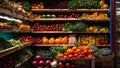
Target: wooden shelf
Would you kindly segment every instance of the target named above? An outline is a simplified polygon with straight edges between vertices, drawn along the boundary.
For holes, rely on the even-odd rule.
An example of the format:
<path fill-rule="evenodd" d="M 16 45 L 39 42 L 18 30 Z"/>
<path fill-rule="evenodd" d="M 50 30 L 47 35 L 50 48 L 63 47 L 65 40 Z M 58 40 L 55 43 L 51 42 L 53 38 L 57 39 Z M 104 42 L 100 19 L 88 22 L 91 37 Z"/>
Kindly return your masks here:
<path fill-rule="evenodd" d="M 32 46 L 44 46 L 42 47 L 46 46 L 44 47 L 49 46 L 64 46 L 65 45 L 70 46 L 74 46 L 74 44 L 36 44 Z"/>
<path fill-rule="evenodd" d="M 3 14 L 9 17 L 11 17 L 23 20 L 29 20 L 29 19 L 25 14 L 17 12 L 12 12 L 14 11 L 0 6 L 0 11 L 1 9 L 0 14 Z"/>
<path fill-rule="evenodd" d="M 34 31 L 31 33 L 85 33 L 85 34 L 89 33 L 102 34 L 111 33 L 109 32 L 89 32 L 77 31 Z"/>
<path fill-rule="evenodd" d="M 92 22 L 96 21 L 94 22 L 100 22 L 109 21 L 110 19 L 109 18 L 103 19 L 105 18 L 101 19 L 88 19 L 76 18 L 37 18 L 39 19 L 35 18 L 37 19 L 32 19 L 30 20 L 37 21 L 47 21 L 45 22 L 52 21 L 94 21 Z"/>
<path fill-rule="evenodd" d="M 20 68 L 22 64 L 23 64 L 31 58 L 33 56 L 27 55 L 24 57 L 23 56 L 23 61 L 19 63 L 16 65 L 15 64 L 15 68 Z"/>
<path fill-rule="evenodd" d="M 109 34 L 111 32 L 91 32 L 79 31 L 23 31 L 11 30 L 3 30 L 5 31 L 1 30 L 0 31 L 1 32 L 8 32 L 21 33 L 76 33 L 89 34 Z"/>
<path fill-rule="evenodd" d="M 108 9 L 33 9 L 30 11 L 35 12 L 99 12 L 97 11 L 102 12 L 108 12 L 110 10 Z"/>
<path fill-rule="evenodd" d="M 110 44 L 103 44 L 99 45 L 95 45 L 93 46 L 102 47 L 110 47 Z"/>
<path fill-rule="evenodd" d="M 8 48 L 0 51 L 0 58 L 12 53 L 24 48 L 25 47 L 29 46 L 30 45 L 32 44 L 30 43 L 26 43 L 24 44 L 19 45 L 12 47 Z"/>

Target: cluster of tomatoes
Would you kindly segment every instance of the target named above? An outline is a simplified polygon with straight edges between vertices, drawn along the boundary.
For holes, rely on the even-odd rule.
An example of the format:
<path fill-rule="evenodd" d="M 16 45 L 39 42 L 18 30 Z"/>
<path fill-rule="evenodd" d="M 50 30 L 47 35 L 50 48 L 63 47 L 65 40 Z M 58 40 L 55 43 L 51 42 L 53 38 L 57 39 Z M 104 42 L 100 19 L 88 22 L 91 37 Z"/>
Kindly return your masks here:
<path fill-rule="evenodd" d="M 94 55 L 94 50 L 89 49 L 89 47 L 87 46 L 75 46 L 71 48 L 69 48 L 65 51 L 67 52 L 61 53 L 60 52 L 57 56 L 57 58 L 93 58 L 94 57 L 93 53 Z"/>

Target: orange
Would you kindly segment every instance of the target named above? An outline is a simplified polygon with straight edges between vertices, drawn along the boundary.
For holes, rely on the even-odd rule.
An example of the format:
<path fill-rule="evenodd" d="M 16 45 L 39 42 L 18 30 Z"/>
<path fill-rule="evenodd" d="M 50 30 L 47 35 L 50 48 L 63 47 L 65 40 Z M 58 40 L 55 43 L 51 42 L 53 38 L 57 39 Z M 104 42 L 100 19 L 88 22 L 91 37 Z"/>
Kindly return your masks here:
<path fill-rule="evenodd" d="M 70 47 L 68 50 L 67 48 L 67 53 L 69 53 L 69 55 L 72 51 Z"/>
<path fill-rule="evenodd" d="M 71 49 L 75 51 L 76 49 L 77 51 L 77 47 L 75 46 Z"/>
<path fill-rule="evenodd" d="M 87 57 L 89 58 L 93 58 L 93 54 L 89 54 Z"/>
<path fill-rule="evenodd" d="M 63 53 L 60 53 L 56 56 L 59 58 L 63 58 L 64 57 Z"/>
<path fill-rule="evenodd" d="M 64 39 L 65 37 L 68 41 L 69 37 L 68 36 L 64 36 Z"/>
<path fill-rule="evenodd" d="M 45 39 L 44 38 L 42 42 L 44 43 L 42 44 L 48 44 L 49 42 L 50 41 L 46 38 Z"/>
<path fill-rule="evenodd" d="M 94 50 L 91 50 L 91 49 L 87 51 L 91 54 L 95 53 L 94 52 Z"/>
<path fill-rule="evenodd" d="M 59 36 L 61 37 L 57 37 L 60 39 L 62 39 L 62 36 Z"/>
<path fill-rule="evenodd" d="M 108 7 L 108 4 L 105 4 L 101 7 L 104 9 L 108 9 L 109 5 Z"/>
<path fill-rule="evenodd" d="M 55 42 L 55 40 L 52 36 L 49 40 L 49 44 L 54 44 Z"/>
<path fill-rule="evenodd" d="M 82 51 L 79 49 L 76 50 L 78 54 L 80 52 Z"/>
<path fill-rule="evenodd" d="M 64 58 L 68 58 L 68 57 L 64 55 Z"/>
<path fill-rule="evenodd" d="M 43 9 L 44 9 L 44 5 L 42 5 L 38 8 Z"/>
<path fill-rule="evenodd" d="M 58 38 L 56 38 L 55 41 L 56 44 L 60 44 L 60 39 Z"/>
<path fill-rule="evenodd" d="M 46 39 L 48 37 L 45 36 L 41 39 Z"/>
<path fill-rule="evenodd" d="M 63 38 L 59 41 L 63 44 L 66 44 L 67 43 L 67 39 L 65 38 Z"/>

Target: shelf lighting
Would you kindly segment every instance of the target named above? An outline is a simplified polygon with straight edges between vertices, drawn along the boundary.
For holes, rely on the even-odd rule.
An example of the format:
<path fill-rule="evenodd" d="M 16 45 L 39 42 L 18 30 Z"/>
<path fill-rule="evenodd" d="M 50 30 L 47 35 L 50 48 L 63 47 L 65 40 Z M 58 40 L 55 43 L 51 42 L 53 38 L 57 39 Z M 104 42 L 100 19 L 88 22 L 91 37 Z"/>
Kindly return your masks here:
<path fill-rule="evenodd" d="M 18 19 L 12 18 L 5 16 L 0 16 L 1 19 L 9 20 L 10 21 L 22 22 L 22 21 Z"/>

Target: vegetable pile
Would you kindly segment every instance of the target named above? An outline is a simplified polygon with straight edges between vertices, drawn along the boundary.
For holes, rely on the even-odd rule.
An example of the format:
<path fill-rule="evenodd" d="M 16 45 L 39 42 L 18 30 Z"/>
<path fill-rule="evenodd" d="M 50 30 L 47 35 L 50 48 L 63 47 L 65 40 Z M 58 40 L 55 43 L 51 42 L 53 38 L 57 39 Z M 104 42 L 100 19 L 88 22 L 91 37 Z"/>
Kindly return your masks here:
<path fill-rule="evenodd" d="M 77 8 L 81 9 L 85 8 L 84 9 L 86 8 L 87 9 L 96 9 L 100 8 L 99 3 L 99 1 L 97 0 L 72 0 L 68 2 L 68 7 L 71 9 L 79 9 Z"/>
<path fill-rule="evenodd" d="M 80 31 L 84 30 L 85 26 L 86 27 L 85 23 L 81 22 L 77 22 L 73 23 L 67 22 L 69 23 L 62 24 L 62 28 L 63 27 L 65 31 Z"/>
<path fill-rule="evenodd" d="M 93 50 L 94 50 L 94 56 L 97 58 L 99 58 L 103 56 L 108 56 L 112 54 L 111 50 L 108 48 L 101 48 L 101 49 L 91 45 L 88 47 Z"/>

